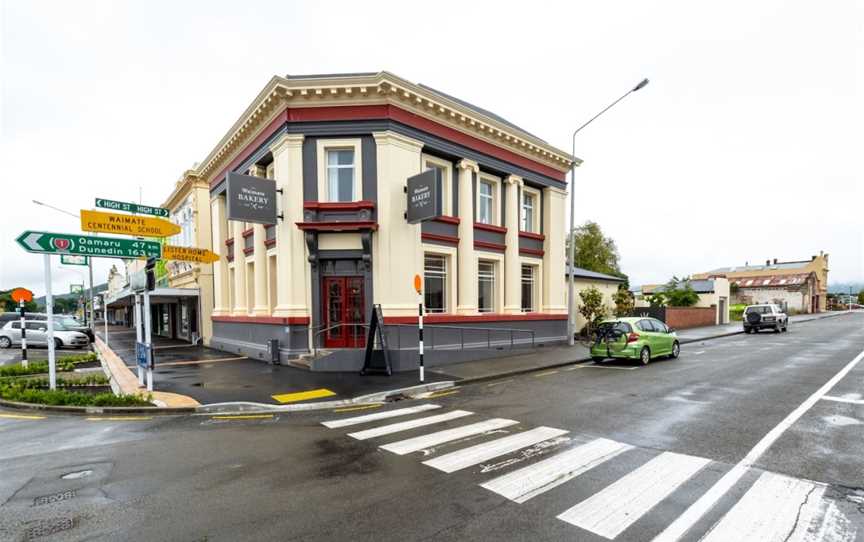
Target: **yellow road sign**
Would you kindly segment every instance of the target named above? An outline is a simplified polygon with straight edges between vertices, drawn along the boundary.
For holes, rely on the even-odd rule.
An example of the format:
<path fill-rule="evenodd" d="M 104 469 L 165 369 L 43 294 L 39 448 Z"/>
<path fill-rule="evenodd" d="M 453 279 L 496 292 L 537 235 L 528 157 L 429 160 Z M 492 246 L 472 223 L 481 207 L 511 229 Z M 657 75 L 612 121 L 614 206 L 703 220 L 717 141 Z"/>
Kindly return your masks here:
<path fill-rule="evenodd" d="M 80 217 L 81 229 L 85 231 L 126 235 L 141 237 L 167 237 L 180 233 L 181 229 L 178 225 L 160 218 L 136 215 L 130 215 L 88 210 L 81 210 Z"/>
<path fill-rule="evenodd" d="M 191 247 L 182 247 L 178 246 L 164 245 L 162 248 L 162 259 L 167 260 L 177 260 L 204 263 L 212 263 L 219 260 L 219 256 L 210 250 Z"/>

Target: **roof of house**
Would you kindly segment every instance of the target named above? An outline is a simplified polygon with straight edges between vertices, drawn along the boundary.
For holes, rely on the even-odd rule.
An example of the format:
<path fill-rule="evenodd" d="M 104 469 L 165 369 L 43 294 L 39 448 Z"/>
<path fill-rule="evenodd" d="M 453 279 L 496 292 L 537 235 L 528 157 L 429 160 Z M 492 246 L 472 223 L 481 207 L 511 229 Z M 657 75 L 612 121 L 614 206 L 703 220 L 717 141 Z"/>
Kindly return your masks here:
<path fill-rule="evenodd" d="M 714 293 L 714 280 L 708 279 L 695 279 L 680 283 L 680 285 L 690 285 L 693 290 L 697 293 Z M 649 292 L 662 292 L 666 290 L 666 284 L 654 286 Z M 643 285 L 643 293 L 646 293 L 645 288 Z"/>
<path fill-rule="evenodd" d="M 573 269 L 575 278 L 581 278 L 604 281 L 620 283 L 626 282 L 623 278 L 597 272 L 574 266 Z M 569 277 L 569 266 L 565 272 L 565 276 Z"/>
<path fill-rule="evenodd" d="M 810 264 L 812 260 L 806 260 L 804 261 L 800 261 L 780 262 L 768 264 L 748 265 L 717 268 L 708 272 L 710 274 L 744 272 L 748 272 L 764 270 L 768 271 L 775 270 L 785 270 L 803 268 Z"/>
<path fill-rule="evenodd" d="M 784 275 L 768 275 L 752 277 L 747 277 L 730 279 L 730 284 L 735 284 L 740 288 L 782 288 L 804 284 L 812 273 L 800 273 L 802 274 Z"/>

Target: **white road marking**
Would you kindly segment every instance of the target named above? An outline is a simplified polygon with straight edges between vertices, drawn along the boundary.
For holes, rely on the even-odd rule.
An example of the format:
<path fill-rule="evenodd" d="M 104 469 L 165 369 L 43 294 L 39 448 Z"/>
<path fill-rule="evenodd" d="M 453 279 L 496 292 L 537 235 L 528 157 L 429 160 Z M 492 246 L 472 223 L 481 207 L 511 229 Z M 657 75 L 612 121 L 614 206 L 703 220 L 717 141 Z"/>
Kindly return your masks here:
<path fill-rule="evenodd" d="M 856 399 L 849 399 L 841 397 L 829 396 L 825 395 L 822 399 L 823 400 L 860 405 L 864 405 L 864 400 Z"/>
<path fill-rule="evenodd" d="M 575 367 L 579 369 L 590 368 L 601 369 L 624 370 L 636 370 L 641 368 L 637 366 L 628 367 L 612 366 L 600 364 L 585 364 L 583 365 L 579 365 Z"/>
<path fill-rule="evenodd" d="M 528 466 L 496 478 L 480 485 L 517 503 L 522 503 L 570 480 L 633 447 L 629 445 L 602 438 L 600 438 Z"/>
<path fill-rule="evenodd" d="M 448 413 L 396 423 L 349 434 L 348 435 L 358 440 L 362 440 L 390 434 L 402 431 L 455 419 L 473 414 L 472 412 L 460 410 L 456 410 Z"/>
<path fill-rule="evenodd" d="M 496 418 L 437 432 L 408 439 L 380 446 L 381 449 L 400 455 L 417 451 L 462 438 L 472 436 L 514 425 L 519 422 L 512 420 Z"/>
<path fill-rule="evenodd" d="M 567 430 L 558 429 L 547 427 L 540 427 L 460 450 L 423 462 L 424 464 L 444 472 L 449 473 L 507 454 L 546 440 L 566 434 Z"/>
<path fill-rule="evenodd" d="M 654 539 L 654 542 L 672 542 L 678 540 L 717 503 L 719 499 L 731 489 L 768 448 L 774 444 L 779 437 L 818 401 L 822 398 L 864 358 L 864 351 L 862 351 L 842 369 L 763 437 L 750 451 L 746 456 L 729 471 L 670 525 Z"/>
<path fill-rule="evenodd" d="M 767 542 L 783 542 L 798 531 L 798 539 L 808 530 L 809 522 L 798 521 L 805 503 L 810 510 L 818 509 L 821 498 L 825 490 L 824 486 L 777 474 L 765 472 L 738 502 L 708 533 L 700 542 L 722 542 L 732 540 L 755 540 Z"/>
<path fill-rule="evenodd" d="M 383 419 L 413 414 L 430 410 L 441 408 L 439 405 L 431 404 L 425 404 L 417 406 L 387 411 L 341 419 L 322 422 L 322 425 L 329 428 L 337 428 L 360 424 Z"/>
<path fill-rule="evenodd" d="M 561 520 L 609 539 L 615 538 L 709 463 L 708 459 L 669 452 L 665 452 L 591 497 L 574 506 L 557 517 Z"/>

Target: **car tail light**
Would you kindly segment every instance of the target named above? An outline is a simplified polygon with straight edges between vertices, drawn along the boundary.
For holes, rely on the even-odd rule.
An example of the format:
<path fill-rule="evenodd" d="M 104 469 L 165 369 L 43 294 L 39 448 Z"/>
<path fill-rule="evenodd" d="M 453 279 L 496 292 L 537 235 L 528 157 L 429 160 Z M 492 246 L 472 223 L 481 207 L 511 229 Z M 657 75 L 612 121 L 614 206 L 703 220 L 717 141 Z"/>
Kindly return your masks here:
<path fill-rule="evenodd" d="M 639 336 L 636 332 L 632 332 L 627 335 L 627 342 L 628 344 L 639 340 Z"/>

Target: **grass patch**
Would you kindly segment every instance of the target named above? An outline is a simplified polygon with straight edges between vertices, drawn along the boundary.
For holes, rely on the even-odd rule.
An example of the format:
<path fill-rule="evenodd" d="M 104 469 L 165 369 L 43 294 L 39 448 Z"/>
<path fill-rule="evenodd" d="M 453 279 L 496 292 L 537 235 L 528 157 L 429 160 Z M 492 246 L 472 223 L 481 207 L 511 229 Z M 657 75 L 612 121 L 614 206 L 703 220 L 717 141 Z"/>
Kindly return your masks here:
<path fill-rule="evenodd" d="M 58 376 L 56 380 L 57 387 L 66 388 L 101 386 L 106 386 L 110 384 L 109 379 L 102 373 L 85 373 L 80 375 Z M 49 377 L 40 375 L 38 376 L 26 376 L 22 377 L 11 377 L 0 378 L 0 386 L 7 385 L 13 385 L 30 389 L 49 388 Z"/>
<path fill-rule="evenodd" d="M 48 360 L 33 360 L 28 362 L 28 366 L 24 367 L 21 363 L 10 365 L 0 367 L 0 377 L 31 375 L 49 373 L 49 365 Z M 72 371 L 76 365 L 98 360 L 98 356 L 92 352 L 69 356 L 56 359 L 56 367 L 57 371 Z"/>

